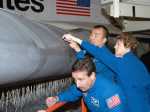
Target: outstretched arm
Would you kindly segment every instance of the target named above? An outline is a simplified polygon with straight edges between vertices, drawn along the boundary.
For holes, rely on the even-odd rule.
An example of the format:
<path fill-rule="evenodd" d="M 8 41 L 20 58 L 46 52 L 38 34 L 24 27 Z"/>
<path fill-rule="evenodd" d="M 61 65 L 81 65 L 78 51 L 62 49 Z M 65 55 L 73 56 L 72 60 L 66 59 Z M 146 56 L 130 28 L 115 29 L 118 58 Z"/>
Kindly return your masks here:
<path fill-rule="evenodd" d="M 86 52 L 81 49 L 79 45 L 79 44 L 74 41 L 70 41 L 69 44 L 70 47 L 76 51 L 76 57 L 79 61 L 80 60 L 84 59 Z"/>
<path fill-rule="evenodd" d="M 75 85 L 71 85 L 73 86 L 69 87 L 69 89 L 67 89 L 67 90 L 63 92 L 58 94 L 59 102 L 72 102 L 77 100 L 82 96 L 82 92 L 80 90 L 79 91 Z"/>
<path fill-rule="evenodd" d="M 102 62 L 111 69 L 116 72 L 118 71 L 117 67 L 117 63 L 118 61 L 116 57 L 111 53 L 112 52 L 108 50 L 105 46 L 101 47 L 100 47 L 93 45 L 90 43 L 86 41 L 82 41 L 81 45 L 83 49 L 84 49 L 95 58 L 101 61 Z"/>
<path fill-rule="evenodd" d="M 115 72 L 117 73 L 118 71 L 117 66 L 118 60 L 105 46 L 101 47 L 96 46 L 86 41 L 84 41 L 80 39 L 69 34 L 65 34 L 63 37 L 64 40 L 69 42 L 70 41 L 74 41 L 80 45 L 82 45 L 80 46 L 84 49 L 95 58 L 101 61 L 102 62 L 111 69 Z"/>
<path fill-rule="evenodd" d="M 82 95 L 82 93 L 77 89 L 75 85 L 71 85 L 73 86 L 69 86 L 71 87 L 65 91 L 61 93 L 56 96 L 50 97 L 47 98 L 46 101 L 47 106 L 51 108 L 52 111 L 51 105 L 52 106 L 54 106 L 55 105 L 54 104 L 58 103 L 62 103 L 57 105 L 56 104 L 55 107 L 53 107 L 53 109 L 59 107 L 57 106 L 62 105 L 66 102 L 72 102 L 78 100 Z M 39 110 L 36 112 L 47 112 L 47 110 Z"/>
<path fill-rule="evenodd" d="M 80 60 L 84 59 L 86 52 L 86 51 L 81 49 L 78 43 L 72 40 L 66 40 L 68 39 L 64 40 L 68 42 L 70 47 L 75 50 L 76 54 L 76 58 L 79 60 Z"/>

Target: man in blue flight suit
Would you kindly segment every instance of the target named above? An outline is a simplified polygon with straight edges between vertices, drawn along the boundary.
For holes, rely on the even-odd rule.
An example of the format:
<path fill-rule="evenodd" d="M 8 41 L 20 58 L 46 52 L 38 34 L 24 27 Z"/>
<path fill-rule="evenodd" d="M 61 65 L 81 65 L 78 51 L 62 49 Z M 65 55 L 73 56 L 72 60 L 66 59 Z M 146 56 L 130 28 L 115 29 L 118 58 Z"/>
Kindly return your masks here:
<path fill-rule="evenodd" d="M 118 86 L 107 79 L 101 74 L 96 74 L 95 71 L 95 66 L 93 62 L 90 58 L 84 58 L 83 60 L 79 60 L 76 62 L 75 63 L 72 68 L 72 76 L 75 82 L 70 88 L 65 91 L 60 93 L 56 96 L 47 98 L 46 102 L 48 106 L 55 104 L 57 102 L 73 102 L 77 100 L 82 97 L 83 97 L 84 101 L 88 108 L 90 112 L 127 112 L 125 105 L 126 104 L 124 104 L 126 100 L 122 92 Z M 42 110 L 41 110 L 37 112 L 46 112 Z"/>
<path fill-rule="evenodd" d="M 102 25 L 98 25 L 94 26 L 91 32 L 89 39 L 90 43 L 94 44 L 92 45 L 101 46 L 105 46 L 106 41 L 108 36 L 108 31 L 106 27 Z M 115 80 L 115 76 L 114 72 L 110 71 L 112 70 L 110 69 L 104 64 L 100 61 L 93 57 L 93 60 L 96 66 L 96 73 L 98 73 L 98 74 L 102 72 L 105 72 L 105 76 L 104 77 L 112 81 L 117 81 Z M 74 49 L 76 52 L 76 57 L 78 60 L 85 59 L 83 58 L 87 55 L 89 55 L 87 51 L 83 49 L 81 49 L 79 45 L 75 42 L 73 42 L 73 41 L 69 43 L 70 47 Z"/>

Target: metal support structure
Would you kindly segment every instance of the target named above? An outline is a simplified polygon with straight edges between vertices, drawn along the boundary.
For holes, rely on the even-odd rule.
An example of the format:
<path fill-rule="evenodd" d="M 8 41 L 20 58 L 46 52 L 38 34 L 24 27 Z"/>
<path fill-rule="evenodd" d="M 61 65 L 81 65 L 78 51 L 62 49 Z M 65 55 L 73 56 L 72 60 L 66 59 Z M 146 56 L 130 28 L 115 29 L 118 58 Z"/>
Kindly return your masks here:
<path fill-rule="evenodd" d="M 105 9 L 106 13 L 111 17 L 115 18 L 116 20 L 116 18 L 122 20 L 122 26 L 124 27 L 123 31 L 141 31 L 150 29 L 150 12 L 149 14 L 150 8 L 150 1 L 148 0 L 101 0 L 101 5 L 103 5 L 103 9 Z"/>
<path fill-rule="evenodd" d="M 136 31 L 143 31 L 149 29 L 150 29 L 150 21 L 134 21 L 124 20 L 123 22 L 124 26 L 124 30 L 122 31 L 128 32 L 129 31 L 133 31 L 131 32 Z"/>

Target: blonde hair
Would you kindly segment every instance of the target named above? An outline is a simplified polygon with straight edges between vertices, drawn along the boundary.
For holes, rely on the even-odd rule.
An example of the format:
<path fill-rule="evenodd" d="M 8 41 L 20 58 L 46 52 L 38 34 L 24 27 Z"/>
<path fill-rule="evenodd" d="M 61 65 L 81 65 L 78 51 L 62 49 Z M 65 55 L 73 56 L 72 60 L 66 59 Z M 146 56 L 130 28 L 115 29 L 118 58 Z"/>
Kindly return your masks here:
<path fill-rule="evenodd" d="M 134 49 L 135 51 L 138 45 L 138 42 L 135 37 L 133 37 L 131 33 L 125 32 L 123 32 L 117 37 L 118 39 L 123 41 L 125 47 L 128 48 L 129 48 L 134 51 Z"/>

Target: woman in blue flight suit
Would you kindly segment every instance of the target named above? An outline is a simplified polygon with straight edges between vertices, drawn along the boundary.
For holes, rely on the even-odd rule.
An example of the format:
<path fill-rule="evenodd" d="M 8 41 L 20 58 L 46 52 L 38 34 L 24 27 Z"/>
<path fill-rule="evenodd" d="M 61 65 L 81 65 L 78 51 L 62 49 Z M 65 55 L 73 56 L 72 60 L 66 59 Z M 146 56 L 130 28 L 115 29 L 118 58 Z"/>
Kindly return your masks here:
<path fill-rule="evenodd" d="M 76 42 L 81 45 L 82 48 L 84 49 L 94 57 L 98 60 L 101 61 L 117 74 L 117 80 L 123 88 L 127 96 L 128 103 L 130 111 L 131 112 L 149 112 L 150 110 L 150 105 L 148 101 L 148 94 L 146 90 L 146 88 L 150 83 L 150 76 L 147 74 L 149 74 L 142 62 L 131 52 L 131 49 L 135 47 L 136 46 L 136 42 L 133 37 L 132 37 L 127 33 L 122 33 L 116 43 L 115 48 L 115 55 L 114 55 L 104 46 L 100 47 L 93 45 L 86 41 L 83 41 L 71 35 L 67 34 L 63 36 L 64 39 L 64 36 L 66 41 L 70 41 L 72 40 Z"/>

